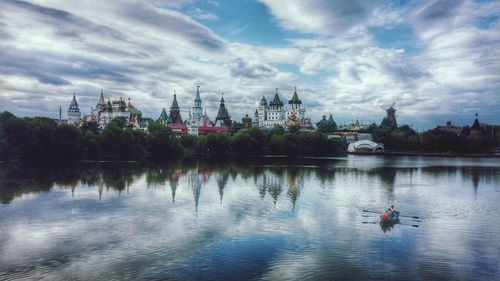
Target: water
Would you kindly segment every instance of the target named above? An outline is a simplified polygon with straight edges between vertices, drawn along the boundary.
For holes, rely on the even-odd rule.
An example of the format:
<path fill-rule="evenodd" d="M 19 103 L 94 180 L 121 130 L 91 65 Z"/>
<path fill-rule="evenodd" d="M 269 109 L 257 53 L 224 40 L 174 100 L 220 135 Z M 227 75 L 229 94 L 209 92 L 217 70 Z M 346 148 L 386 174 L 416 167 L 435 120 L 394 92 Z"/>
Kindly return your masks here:
<path fill-rule="evenodd" d="M 122 163 L 82 163 L 78 165 L 0 165 L 0 280 L 33 279 L 121 280 L 128 279 L 221 280 L 375 280 L 382 279 L 405 280 L 500 280 L 500 159 L 489 158 L 393 157 L 373 156 L 349 156 L 345 158 L 321 159 L 302 159 L 270 158 L 242 161 L 193 160 L 168 164 Z M 363 210 L 379 211 L 394 203 L 402 215 L 418 216 L 419 219 L 401 218 L 401 223 L 387 229 L 378 224 L 378 215 Z"/>

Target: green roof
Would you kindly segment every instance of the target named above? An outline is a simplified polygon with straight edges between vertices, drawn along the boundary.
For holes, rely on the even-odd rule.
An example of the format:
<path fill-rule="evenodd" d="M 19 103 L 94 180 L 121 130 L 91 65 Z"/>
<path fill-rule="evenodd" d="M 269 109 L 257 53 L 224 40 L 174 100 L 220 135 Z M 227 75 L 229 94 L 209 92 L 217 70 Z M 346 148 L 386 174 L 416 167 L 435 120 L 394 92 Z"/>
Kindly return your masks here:
<path fill-rule="evenodd" d="M 280 99 L 279 97 L 278 90 L 276 87 L 276 92 L 274 97 L 272 101 L 271 101 L 269 105 L 272 106 L 283 106 L 283 104 Z"/>
<path fill-rule="evenodd" d="M 302 102 L 298 97 L 297 93 L 297 89 L 295 86 L 295 89 L 292 99 L 287 103 L 292 104 L 302 104 Z"/>

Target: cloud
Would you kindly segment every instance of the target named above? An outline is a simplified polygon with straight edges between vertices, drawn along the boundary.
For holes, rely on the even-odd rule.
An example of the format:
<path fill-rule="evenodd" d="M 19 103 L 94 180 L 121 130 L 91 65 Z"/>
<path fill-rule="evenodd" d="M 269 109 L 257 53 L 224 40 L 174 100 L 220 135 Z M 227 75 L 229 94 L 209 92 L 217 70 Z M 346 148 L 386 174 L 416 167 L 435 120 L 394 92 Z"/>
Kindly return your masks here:
<path fill-rule="evenodd" d="M 290 0 L 286 1 L 272 0 L 259 0 L 268 7 L 270 12 L 278 21 L 283 28 L 293 30 L 322 35 L 333 35 L 342 33 L 349 30 L 365 20 L 369 12 L 369 2 L 353 0 L 351 1 L 333 0 L 329 1 L 311 0 Z"/>

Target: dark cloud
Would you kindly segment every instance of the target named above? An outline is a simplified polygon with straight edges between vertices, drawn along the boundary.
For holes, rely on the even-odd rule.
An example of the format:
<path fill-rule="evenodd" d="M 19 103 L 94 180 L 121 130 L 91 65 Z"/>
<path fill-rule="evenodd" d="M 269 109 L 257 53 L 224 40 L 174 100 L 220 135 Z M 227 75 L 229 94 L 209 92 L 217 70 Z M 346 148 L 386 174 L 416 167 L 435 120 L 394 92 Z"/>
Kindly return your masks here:
<path fill-rule="evenodd" d="M 123 11 L 127 16 L 136 20 L 142 24 L 146 24 L 157 29 L 161 30 L 170 34 L 175 34 L 182 37 L 193 44 L 206 50 L 213 51 L 221 51 L 226 48 L 226 43 L 209 29 L 184 15 L 174 11 L 163 9 L 156 9 L 153 7 L 142 3 L 135 5 L 131 5 Z"/>
<path fill-rule="evenodd" d="M 430 3 L 425 7 L 418 13 L 418 18 L 423 21 L 436 21 L 445 20 L 456 15 L 456 12 L 458 9 L 464 2 L 463 0 L 439 0 Z"/>
<path fill-rule="evenodd" d="M 238 58 L 235 63 L 231 70 L 231 75 L 234 77 L 241 77 L 239 76 L 250 78 L 267 78 L 272 77 L 276 75 L 275 70 L 269 67 L 262 64 L 250 64 L 243 60 L 244 59 Z"/>
<path fill-rule="evenodd" d="M 0 73 L 5 74 L 33 77 L 44 83 L 59 85 L 66 85 L 70 83 L 62 77 L 76 77 L 90 79 L 100 79 L 121 82 L 130 82 L 134 80 L 130 75 L 133 71 L 130 69 L 115 63 L 108 62 L 101 60 L 101 61 L 80 56 L 68 56 L 51 52 L 34 51 L 30 52 L 25 52 L 19 49 L 2 47 L 0 51 L 3 54 L 0 58 Z"/>
<path fill-rule="evenodd" d="M 56 31 L 55 34 L 60 36 L 79 37 L 82 32 L 89 32 L 101 34 L 101 35 L 121 40 L 125 40 L 125 35 L 117 30 L 102 25 L 96 24 L 84 18 L 77 16 L 65 11 L 53 8 L 49 8 L 42 6 L 22 1 L 8 0 L 4 2 L 9 6 L 28 12 L 30 15 L 36 17 L 36 19 L 40 21 L 55 27 Z M 22 14 L 18 16 L 26 16 Z"/>

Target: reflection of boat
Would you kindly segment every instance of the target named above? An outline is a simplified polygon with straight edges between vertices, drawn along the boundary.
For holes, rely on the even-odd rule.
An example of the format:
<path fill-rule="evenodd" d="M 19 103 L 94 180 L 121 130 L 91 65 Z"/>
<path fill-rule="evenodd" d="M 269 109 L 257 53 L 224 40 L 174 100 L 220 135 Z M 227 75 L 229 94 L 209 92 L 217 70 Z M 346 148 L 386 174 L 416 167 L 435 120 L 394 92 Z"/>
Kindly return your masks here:
<path fill-rule="evenodd" d="M 380 215 L 380 223 L 383 224 L 393 224 L 399 222 L 399 214 L 401 214 L 397 211 L 388 211 L 390 212 L 385 212 Z"/>

